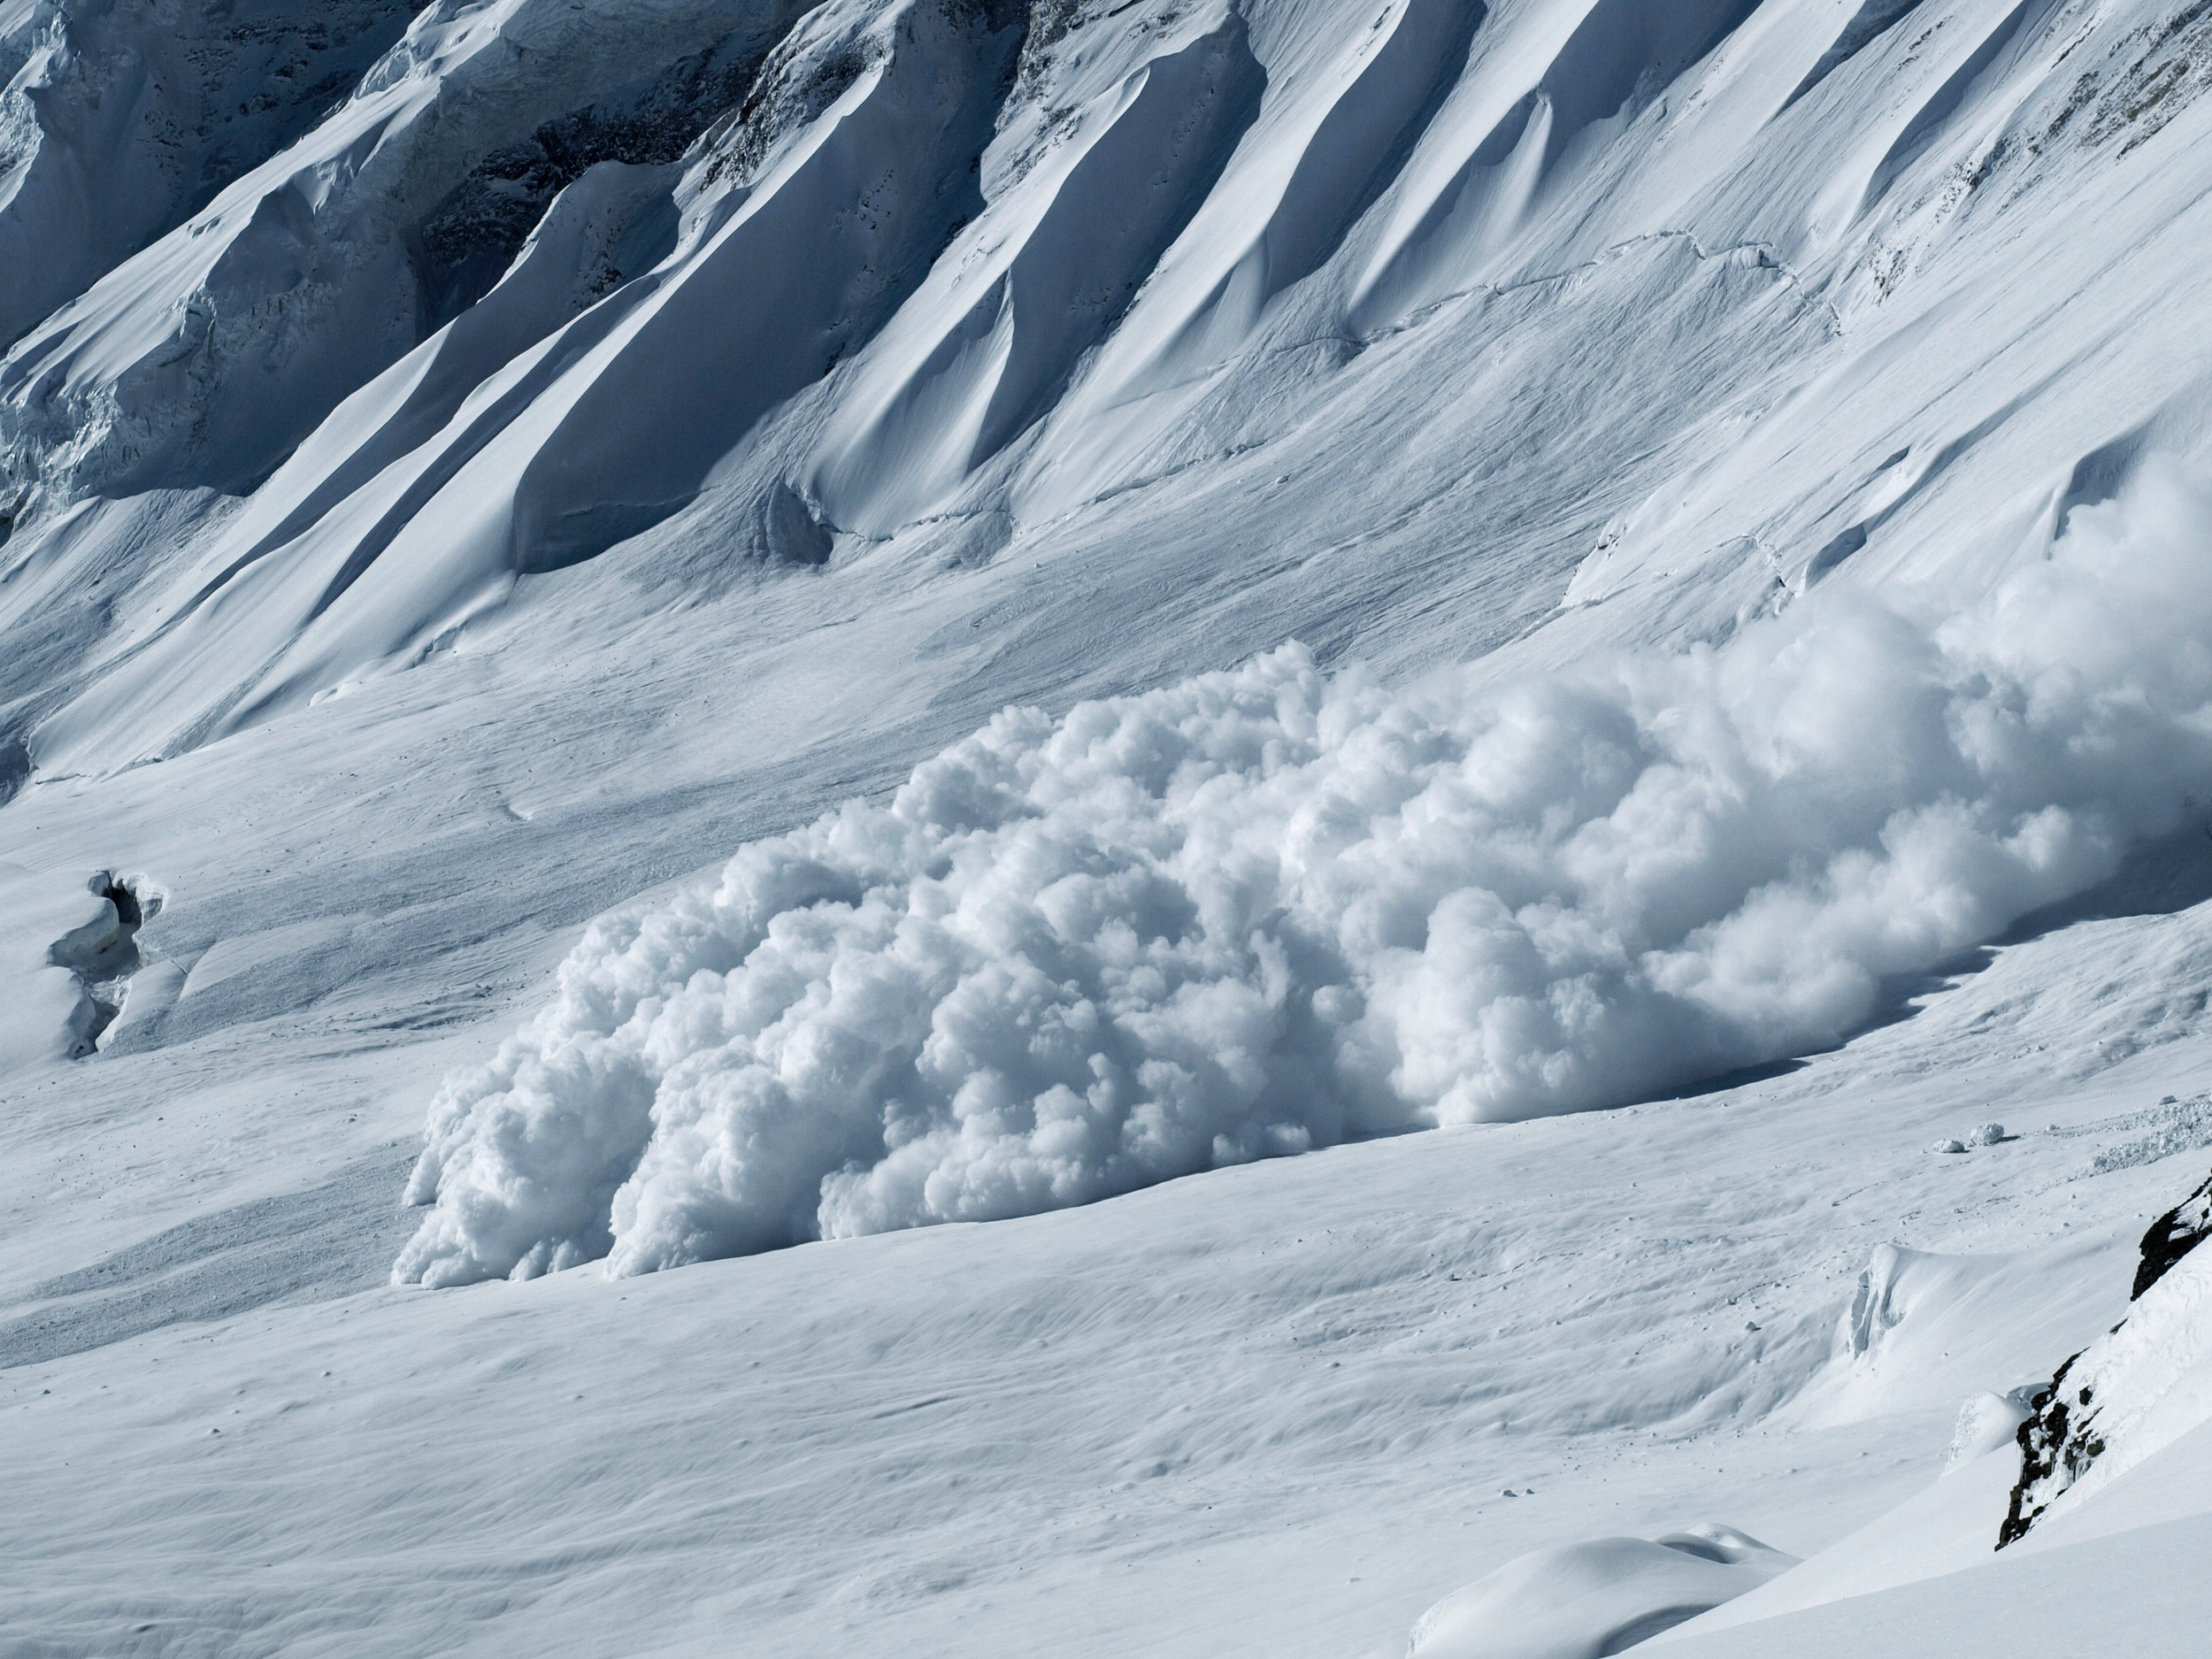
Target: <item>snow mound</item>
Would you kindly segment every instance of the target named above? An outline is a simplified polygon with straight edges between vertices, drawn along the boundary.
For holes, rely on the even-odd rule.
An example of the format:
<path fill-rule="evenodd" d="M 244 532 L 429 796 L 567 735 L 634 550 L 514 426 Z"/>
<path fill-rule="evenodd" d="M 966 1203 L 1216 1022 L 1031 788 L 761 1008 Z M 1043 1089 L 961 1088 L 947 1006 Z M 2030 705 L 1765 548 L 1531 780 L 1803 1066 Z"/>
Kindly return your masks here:
<path fill-rule="evenodd" d="M 2080 512 L 2057 557 L 1943 619 L 1821 593 L 1718 649 L 1624 657 L 1494 692 L 1464 669 L 1406 692 L 1319 672 L 1301 648 L 1146 695 L 1081 704 L 1062 720 L 1019 708 L 918 768 L 887 803 L 851 803 L 802 829 L 743 848 L 712 887 L 595 923 L 562 969 L 558 997 L 483 1066 L 451 1077 L 434 1102 L 409 1201 L 434 1205 L 395 1274 L 434 1285 L 545 1271 L 600 1256 L 628 1273 L 800 1241 L 1079 1204 L 1182 1174 L 1375 1133 L 1601 1107 L 1838 1041 L 1875 1010 L 1885 976 L 1923 969 L 2112 871 L 2134 840 L 2172 830 L 2211 758 L 2212 601 L 2186 573 L 2208 513 L 2179 472 L 2158 468 L 2125 499 Z"/>
<path fill-rule="evenodd" d="M 2019 1427 L 2028 1416 L 2031 1390 L 2023 1388 L 2000 1394 L 1985 1389 L 1962 1401 L 1945 1456 L 1944 1470 L 1947 1476 L 2015 1441 Z"/>
<path fill-rule="evenodd" d="M 1796 1563 L 1795 1559 L 1728 1527 L 1707 1525 L 1652 1540 L 1620 1536 L 1540 1550 L 1519 1557 L 1436 1604 L 1415 1624 L 1406 1659 L 1594 1659 L 1616 1653 L 1760 1586 Z"/>

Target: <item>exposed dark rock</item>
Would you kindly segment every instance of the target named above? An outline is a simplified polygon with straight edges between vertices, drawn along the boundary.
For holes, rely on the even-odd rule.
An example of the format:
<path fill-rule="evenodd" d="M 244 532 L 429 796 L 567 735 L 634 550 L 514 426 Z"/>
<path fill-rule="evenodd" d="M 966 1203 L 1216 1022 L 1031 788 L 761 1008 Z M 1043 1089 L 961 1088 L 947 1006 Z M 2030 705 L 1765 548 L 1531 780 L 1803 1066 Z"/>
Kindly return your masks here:
<path fill-rule="evenodd" d="M 2154 1221 L 2141 1240 L 2140 1258 L 2131 1293 L 2131 1302 L 2137 1300 L 2212 1232 L 2212 1177 L 2208 1177 L 2183 1202 Z"/>
<path fill-rule="evenodd" d="M 416 234 L 415 253 L 426 336 L 481 298 L 507 270 L 557 195 L 596 164 L 662 165 L 678 160 L 721 114 L 736 105 L 752 86 L 767 53 L 748 30 L 706 51 L 690 56 L 544 125 L 518 142 L 492 152 L 443 200 Z"/>
<path fill-rule="evenodd" d="M 2070 1356 L 2031 1402 L 2031 1414 L 2016 1432 L 2022 1453 L 2022 1471 L 2013 1489 L 1997 1540 L 2000 1549 L 2026 1534 L 2050 1503 L 2076 1484 L 2106 1449 L 2096 1387 L 2077 1368 L 2089 1349 Z M 2180 1204 L 2156 1219 L 2145 1234 L 2130 1302 L 2138 1301 L 2212 1231 L 2212 1178 L 2208 1178 Z"/>
<path fill-rule="evenodd" d="M 2032 1397 L 2030 1417 L 2022 1423 L 2016 1435 L 2023 1455 L 2023 1469 L 2010 1495 L 2007 1515 L 2000 1528 L 1998 1548 L 2001 1548 L 2025 1535 L 2048 1502 L 2076 1482 L 2104 1449 L 2103 1439 L 2093 1431 L 2093 1389 L 2068 1387 L 2070 1372 L 2082 1356 L 2078 1352 L 2061 1365 L 2050 1384 Z"/>

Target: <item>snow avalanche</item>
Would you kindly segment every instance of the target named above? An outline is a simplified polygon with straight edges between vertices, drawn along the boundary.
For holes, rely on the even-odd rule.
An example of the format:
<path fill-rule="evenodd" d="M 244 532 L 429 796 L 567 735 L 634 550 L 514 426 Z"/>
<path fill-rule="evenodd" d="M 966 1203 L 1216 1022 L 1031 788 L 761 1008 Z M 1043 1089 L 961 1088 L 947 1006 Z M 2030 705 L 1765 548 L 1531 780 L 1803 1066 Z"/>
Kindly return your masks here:
<path fill-rule="evenodd" d="M 1625 656 L 1497 690 L 1466 668 L 1393 691 L 1353 671 L 1325 677 L 1295 644 L 1237 670 L 1049 716 L 1018 707 L 918 768 L 887 803 L 850 803 L 802 829 L 742 848 L 715 884 L 594 924 L 562 970 L 557 997 L 484 1065 L 450 1077 L 434 1105 L 409 1200 L 433 1206 L 394 1272 L 433 1286 L 542 1272 L 603 1256 L 620 1274 L 826 1238 L 1080 1204 L 1186 1173 L 1380 1133 L 1602 1107 L 1836 1042 L 1875 1012 L 1886 977 L 1924 969 L 2113 872 L 2131 843 L 2172 831 L 2212 772 L 2212 595 L 2197 578 L 2212 498 L 2175 467 L 2154 467 L 2121 500 L 2076 511 L 2053 556 L 1947 617 L 1827 588 L 1716 648 Z"/>

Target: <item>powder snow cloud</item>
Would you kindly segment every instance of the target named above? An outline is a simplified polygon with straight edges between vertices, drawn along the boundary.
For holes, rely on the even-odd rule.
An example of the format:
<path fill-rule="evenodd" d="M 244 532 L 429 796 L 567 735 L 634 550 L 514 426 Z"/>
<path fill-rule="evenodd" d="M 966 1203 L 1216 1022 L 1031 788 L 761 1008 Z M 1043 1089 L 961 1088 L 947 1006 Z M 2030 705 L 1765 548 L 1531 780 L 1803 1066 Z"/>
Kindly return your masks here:
<path fill-rule="evenodd" d="M 434 1103 L 409 1202 L 431 1207 L 394 1276 L 434 1286 L 539 1273 L 601 1257 L 625 1274 L 807 1240 L 1076 1205 L 1184 1174 L 1371 1133 L 1601 1107 L 1838 1041 L 1875 1011 L 1884 977 L 1928 967 L 2112 872 L 2134 842 L 2172 831 L 2212 773 L 2212 585 L 2201 580 L 2212 497 L 2174 467 L 2150 468 L 2123 500 L 2076 511 L 2055 551 L 1964 610 L 1827 588 L 1717 648 L 1624 655 L 1498 690 L 1465 668 L 1406 689 L 1320 672 L 1300 646 L 1152 693 L 1080 704 L 1061 719 L 1017 708 L 918 768 L 887 803 L 849 803 L 802 829 L 742 848 L 712 884 L 595 922 L 561 970 L 557 997 L 484 1064 L 450 1077 Z"/>

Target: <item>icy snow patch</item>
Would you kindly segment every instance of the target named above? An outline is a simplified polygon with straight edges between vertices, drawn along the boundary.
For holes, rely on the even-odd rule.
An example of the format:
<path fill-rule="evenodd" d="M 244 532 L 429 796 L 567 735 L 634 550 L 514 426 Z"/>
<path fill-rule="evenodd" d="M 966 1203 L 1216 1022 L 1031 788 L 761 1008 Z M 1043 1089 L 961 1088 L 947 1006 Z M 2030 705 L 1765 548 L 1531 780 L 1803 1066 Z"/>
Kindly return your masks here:
<path fill-rule="evenodd" d="M 144 964 L 136 939 L 141 926 L 159 911 L 163 895 L 142 879 L 119 878 L 104 870 L 89 879 L 87 889 L 98 902 L 94 915 L 52 943 L 48 954 L 49 964 L 72 973 L 81 989 L 68 1020 L 68 1053 L 72 1058 L 83 1058 L 96 1051 L 124 1008 L 128 983 Z"/>
<path fill-rule="evenodd" d="M 435 1205 L 394 1271 L 432 1285 L 541 1272 L 603 1256 L 626 1273 L 804 1240 L 1078 1204 L 1186 1173 L 1370 1133 L 1600 1107 L 1837 1041 L 1876 1010 L 1884 977 L 1927 969 L 2036 908 L 2108 877 L 2133 841 L 2173 830 L 2212 757 L 2212 600 L 2190 569 L 2212 512 L 2179 473 L 2159 467 L 2121 500 L 2078 512 L 2057 557 L 1945 617 L 1821 594 L 1716 649 L 1623 657 L 1493 692 L 1465 669 L 1404 693 L 1319 672 L 1300 648 L 1149 694 L 1079 705 L 1063 720 L 1018 708 L 919 768 L 887 804 L 852 803 L 802 829 L 742 849 L 714 887 L 595 923 L 562 970 L 558 997 L 486 1065 L 452 1077 L 435 1102 L 409 1200 Z"/>

